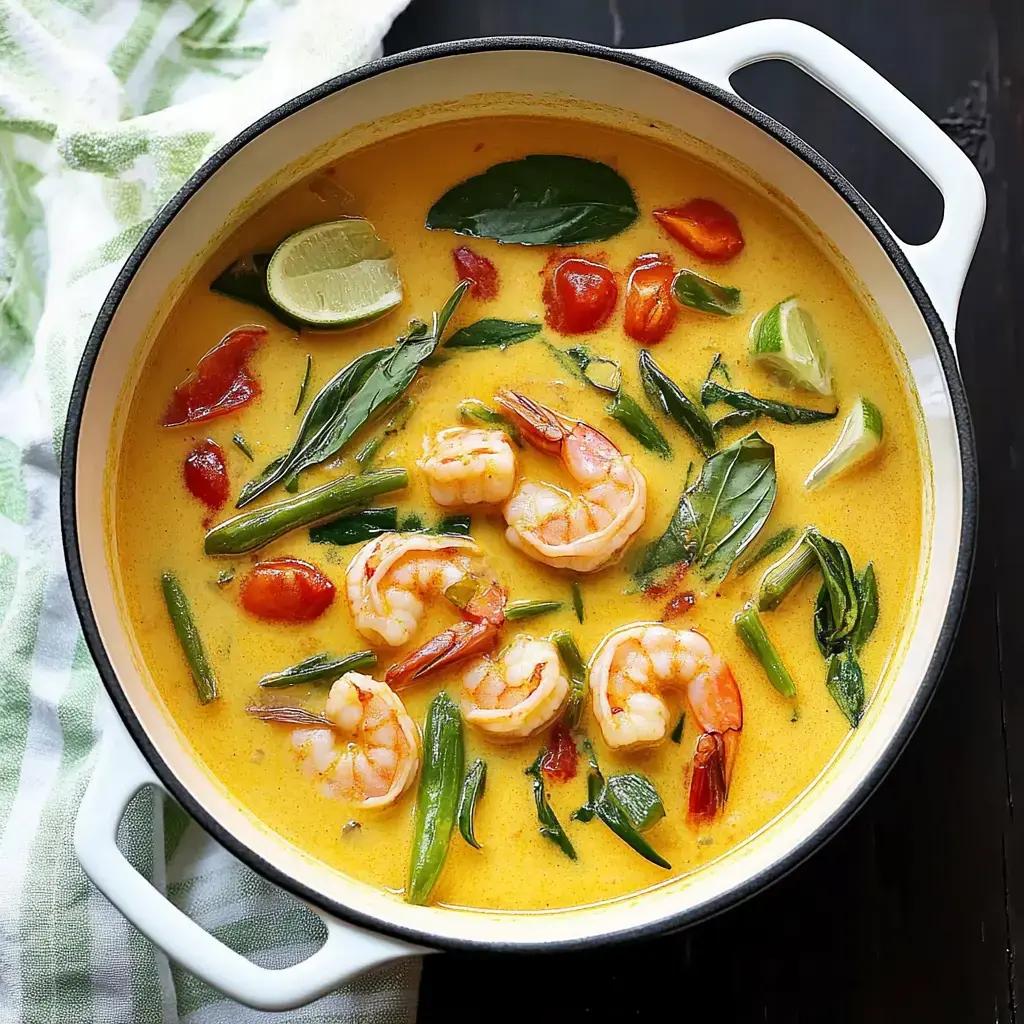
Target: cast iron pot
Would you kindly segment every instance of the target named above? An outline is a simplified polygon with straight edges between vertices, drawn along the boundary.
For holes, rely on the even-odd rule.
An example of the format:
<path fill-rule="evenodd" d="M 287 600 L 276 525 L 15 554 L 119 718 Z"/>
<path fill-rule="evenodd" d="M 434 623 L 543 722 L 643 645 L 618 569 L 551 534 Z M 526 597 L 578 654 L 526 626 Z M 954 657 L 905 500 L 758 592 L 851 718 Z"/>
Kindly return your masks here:
<path fill-rule="evenodd" d="M 924 712 L 947 658 L 964 601 L 974 543 L 977 489 L 971 426 L 952 341 L 960 290 L 983 222 L 985 198 L 981 180 L 969 161 L 932 121 L 862 61 L 823 33 L 791 21 L 764 21 L 705 38 L 631 53 L 580 43 L 533 38 L 502 38 L 438 45 L 379 60 L 294 98 L 241 132 L 203 166 L 161 212 L 119 274 L 94 327 L 75 383 L 63 450 L 61 519 L 72 588 L 90 650 L 124 727 L 112 717 L 75 829 L 76 851 L 87 874 L 132 923 L 175 960 L 238 1001 L 277 1010 L 307 1002 L 369 966 L 434 949 L 565 950 L 655 934 L 696 922 L 733 905 L 785 874 L 839 829 L 886 774 Z M 366 140 L 472 111 L 487 113 L 546 111 L 623 125 L 636 131 L 680 133 L 677 142 L 777 197 L 842 261 L 891 327 L 900 360 L 920 401 L 920 435 L 928 468 L 924 475 L 924 535 L 911 624 L 889 672 L 860 726 L 812 789 L 757 835 L 699 871 L 645 893 L 594 907 L 538 914 L 500 914 L 415 906 L 342 875 L 302 853 L 241 810 L 192 755 L 157 703 L 128 626 L 108 540 L 117 456 L 129 397 L 164 314 L 202 260 L 249 212 L 313 169 Z M 328 940 L 309 960 L 282 970 L 262 969 L 224 946 L 177 910 L 128 864 L 115 845 L 116 827 L 131 796 L 148 783 L 163 787 L 238 858 L 311 905 L 325 920 Z M 934 239 L 917 247 L 898 240 L 848 181 L 793 133 L 737 96 L 729 76 L 743 65 L 775 58 L 793 62 L 848 102 L 910 157 L 938 186 L 946 206 Z"/>

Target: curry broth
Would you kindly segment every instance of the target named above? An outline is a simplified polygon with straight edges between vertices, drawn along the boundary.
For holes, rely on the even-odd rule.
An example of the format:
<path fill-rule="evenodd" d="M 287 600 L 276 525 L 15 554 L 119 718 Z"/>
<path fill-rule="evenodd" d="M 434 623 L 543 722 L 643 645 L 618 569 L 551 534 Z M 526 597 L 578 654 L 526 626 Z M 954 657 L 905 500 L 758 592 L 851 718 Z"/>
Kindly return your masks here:
<path fill-rule="evenodd" d="M 358 352 L 392 343 L 412 315 L 428 320 L 456 284 L 450 252 L 464 239 L 422 228 L 426 210 L 450 185 L 499 161 L 535 152 L 575 153 L 610 163 L 633 185 L 642 214 L 633 227 L 611 240 L 572 251 L 600 258 L 620 274 L 620 304 L 607 325 L 581 340 L 622 363 L 627 388 L 639 398 L 635 343 L 622 334 L 623 269 L 640 253 L 659 251 L 743 291 L 748 313 L 726 320 L 683 310 L 673 331 L 653 352 L 664 370 L 684 385 L 700 381 L 717 351 L 733 371 L 734 385 L 762 395 L 828 407 L 778 387 L 745 358 L 748 326 L 754 313 L 796 293 L 814 317 L 831 356 L 840 418 L 811 426 L 787 426 L 761 419 L 756 428 L 775 446 L 779 496 L 761 539 L 783 526 L 811 523 L 845 543 L 857 567 L 874 560 L 880 593 L 879 624 L 860 658 L 871 695 L 900 639 L 909 610 L 921 545 L 921 468 L 912 399 L 878 329 L 834 266 L 786 215 L 741 183 L 671 147 L 606 128 L 555 119 L 486 118 L 440 125 L 377 143 L 338 160 L 328 176 L 302 182 L 252 217 L 198 274 L 167 319 L 132 401 L 117 480 L 115 544 L 132 628 L 160 698 L 202 762 L 250 813 L 311 854 L 347 874 L 400 893 L 408 870 L 414 792 L 387 811 L 358 813 L 323 795 L 299 767 L 285 727 L 254 721 L 243 708 L 268 696 L 255 685 L 260 676 L 325 650 L 340 654 L 370 646 L 355 630 L 344 594 L 344 570 L 357 548 L 312 543 L 302 529 L 249 556 L 213 560 L 203 555 L 205 508 L 185 490 L 181 463 L 195 442 L 210 437 L 226 452 L 233 496 L 217 519 L 229 517 L 240 486 L 292 442 L 300 420 L 293 411 L 308 352 L 314 357 L 309 397 Z M 824 687 L 825 668 L 810 629 L 816 574 L 764 621 L 798 683 L 795 702 L 778 695 L 736 634 L 731 619 L 756 586 L 760 570 L 709 589 L 691 572 L 697 605 L 673 626 L 698 628 L 730 662 L 743 694 L 744 727 L 725 814 L 699 833 L 686 826 L 687 770 L 698 733 L 688 714 L 681 745 L 667 742 L 646 754 L 614 756 L 604 746 L 588 705 L 583 721 L 606 773 L 636 768 L 650 775 L 665 803 L 667 817 L 645 835 L 674 868 L 669 873 L 641 859 L 599 822 L 569 823 L 569 814 L 586 799 L 585 766 L 569 784 L 547 784 L 550 801 L 580 854 L 575 864 L 539 833 L 529 780 L 524 775 L 543 739 L 500 747 L 466 727 L 466 758 L 486 757 L 489 781 L 477 815 L 478 852 L 455 836 L 434 899 L 445 905 L 531 911 L 586 904 L 636 892 L 717 858 L 779 814 L 817 777 L 847 735 L 847 724 Z M 509 386 L 597 426 L 634 459 L 649 483 L 647 522 L 620 565 L 582 579 L 586 620 L 579 626 L 569 605 L 569 578 L 513 551 L 504 540 L 501 515 L 474 512 L 473 532 L 514 599 L 554 598 L 566 601 L 562 611 L 506 627 L 506 634 L 572 629 L 586 658 L 616 625 L 660 617 L 663 603 L 624 593 L 631 554 L 662 532 L 675 506 L 695 448 L 675 425 L 658 419 L 676 454 L 670 463 L 647 452 L 603 412 L 604 398 L 564 373 L 537 338 L 504 351 L 461 352 L 422 372 L 414 387 L 418 405 L 405 428 L 384 447 L 375 465 L 408 467 L 409 491 L 377 502 L 438 517 L 416 463 L 423 435 L 457 423 L 456 406 L 466 396 L 490 402 L 497 388 Z M 366 216 L 395 250 L 406 295 L 399 311 L 357 332 L 296 335 L 268 315 L 208 291 L 211 279 L 238 255 L 272 247 L 292 230 L 347 214 Z M 250 364 L 264 387 L 259 400 L 229 416 L 186 427 L 164 428 L 159 422 L 172 390 L 226 332 L 246 322 L 265 324 L 271 334 Z M 218 570 L 234 567 L 239 576 L 257 560 L 287 555 L 313 561 L 333 580 L 338 593 L 329 611 L 311 623 L 291 626 L 261 622 L 240 610 L 236 583 L 217 587 Z M 650 210 L 694 196 L 712 196 L 736 213 L 748 244 L 740 256 L 722 268 L 706 267 L 660 233 Z M 501 291 L 491 303 L 463 300 L 454 327 L 484 316 L 542 320 L 541 280 L 550 251 L 472 240 L 471 247 L 497 264 Z M 854 395 L 870 396 L 885 417 L 885 443 L 876 460 L 812 495 L 801 484 L 833 442 Z M 161 599 L 159 578 L 165 568 L 175 570 L 190 599 L 220 685 L 220 700 L 201 707 Z M 411 716 L 421 725 L 430 700 L 442 686 L 457 693 L 459 668 L 401 691 Z M 559 481 L 553 461 L 531 450 L 521 450 L 521 475 Z M 350 456 L 303 474 L 303 490 L 354 469 Z M 325 689 L 299 686 L 279 694 L 320 711 Z M 454 620 L 436 605 L 411 646 Z M 231 442 L 241 432 L 256 455 L 253 464 Z M 379 651 L 378 676 L 401 652 Z M 355 816 L 363 827 L 342 834 L 342 825 Z M 745 431 L 727 431 L 728 444 Z"/>

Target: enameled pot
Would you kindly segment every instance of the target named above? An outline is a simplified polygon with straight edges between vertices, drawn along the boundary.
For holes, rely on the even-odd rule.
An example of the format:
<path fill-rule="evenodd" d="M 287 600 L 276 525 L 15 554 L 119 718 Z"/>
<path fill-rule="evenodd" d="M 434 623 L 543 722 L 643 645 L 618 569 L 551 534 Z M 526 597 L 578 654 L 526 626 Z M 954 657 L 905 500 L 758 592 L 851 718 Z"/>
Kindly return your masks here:
<path fill-rule="evenodd" d="M 74 388 L 63 451 L 62 522 L 72 588 L 89 647 L 125 728 L 113 718 L 75 828 L 76 851 L 87 874 L 134 925 L 188 969 L 241 1002 L 271 1010 L 307 1002 L 371 965 L 433 949 L 560 950 L 654 934 L 698 921 L 731 906 L 782 876 L 837 831 L 883 777 L 917 725 L 943 669 L 963 605 L 974 545 L 977 491 L 971 426 L 952 342 L 959 293 L 983 222 L 985 199 L 981 179 L 965 156 L 921 111 L 849 51 L 815 29 L 788 21 L 765 21 L 697 40 L 631 53 L 578 43 L 529 38 L 504 38 L 439 45 L 383 59 L 298 96 L 245 130 L 206 163 L 162 211 L 121 271 L 95 323 Z M 125 619 L 108 541 L 114 473 L 127 402 L 162 318 L 204 257 L 254 209 L 305 174 L 359 144 L 424 123 L 479 112 L 570 111 L 577 117 L 679 134 L 679 143 L 773 196 L 806 224 L 886 320 L 921 406 L 920 435 L 925 454 L 925 523 L 912 623 L 865 719 L 812 789 L 763 831 L 699 871 L 640 895 L 584 909 L 517 915 L 412 906 L 305 856 L 240 809 L 195 760 L 154 699 Z M 149 782 L 164 787 L 209 831 L 239 858 L 316 908 L 327 924 L 327 943 L 307 961 L 280 971 L 263 970 L 227 948 L 185 917 L 133 870 L 115 846 L 116 826 L 130 797 Z M 843 98 L 902 149 L 937 184 L 946 205 L 940 230 L 930 242 L 916 247 L 900 242 L 844 177 L 791 132 L 738 97 L 728 81 L 737 68 L 765 59 L 790 60 Z"/>

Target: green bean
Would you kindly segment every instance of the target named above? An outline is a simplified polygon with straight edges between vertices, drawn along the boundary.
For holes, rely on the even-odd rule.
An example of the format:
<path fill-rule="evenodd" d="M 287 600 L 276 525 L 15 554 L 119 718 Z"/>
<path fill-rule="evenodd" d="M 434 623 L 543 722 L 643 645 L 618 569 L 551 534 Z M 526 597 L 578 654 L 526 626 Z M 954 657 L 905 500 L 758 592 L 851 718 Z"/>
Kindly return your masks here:
<path fill-rule="evenodd" d="M 458 811 L 459 791 L 463 776 L 464 745 L 461 715 L 457 704 L 442 690 L 429 705 L 424 726 L 423 743 L 423 763 L 415 812 L 411 862 L 405 900 L 414 904 L 426 903 L 443 868 Z"/>
<path fill-rule="evenodd" d="M 214 527 L 205 536 L 205 552 L 209 555 L 234 555 L 260 548 L 293 529 L 329 521 L 355 506 L 366 503 L 375 496 L 408 486 L 408 474 L 404 468 L 395 468 L 360 475 L 341 478 L 293 497 L 256 509 L 242 513 Z"/>
<path fill-rule="evenodd" d="M 207 659 L 199 631 L 194 619 L 189 602 L 174 572 L 167 571 L 162 574 L 162 590 L 167 609 L 196 687 L 200 702 L 205 705 L 215 699 L 218 695 L 216 678 Z"/>
<path fill-rule="evenodd" d="M 782 694 L 787 697 L 795 697 L 797 693 L 793 680 L 779 653 L 764 628 L 757 609 L 749 602 L 734 618 L 734 623 L 741 637 L 748 648 L 758 659 L 772 685 Z"/>
<path fill-rule="evenodd" d="M 802 535 L 795 545 L 784 555 L 766 570 L 760 581 L 757 600 L 758 611 L 769 611 L 774 609 L 803 577 L 809 571 L 818 563 L 816 552 L 804 540 Z"/>

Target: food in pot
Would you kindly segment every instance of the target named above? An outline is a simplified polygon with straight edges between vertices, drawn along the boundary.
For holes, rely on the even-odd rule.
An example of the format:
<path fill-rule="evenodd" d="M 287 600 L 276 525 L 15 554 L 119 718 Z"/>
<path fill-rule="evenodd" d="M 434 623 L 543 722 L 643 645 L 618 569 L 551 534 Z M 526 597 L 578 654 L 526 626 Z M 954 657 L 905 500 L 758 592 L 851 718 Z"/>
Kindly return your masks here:
<path fill-rule="evenodd" d="M 763 193 L 669 145 L 604 127 L 556 119 L 484 117 L 415 130 L 340 157 L 330 172 L 345 187 L 345 204 L 302 181 L 268 202 L 211 256 L 168 315 L 132 397 L 118 467 L 113 537 L 129 623 L 153 688 L 199 759 L 242 807 L 316 859 L 410 902 L 503 910 L 568 908 L 626 896 L 702 868 L 786 812 L 883 698 L 905 631 L 921 553 L 924 469 L 916 430 L 917 404 L 894 346 L 826 248 Z"/>

